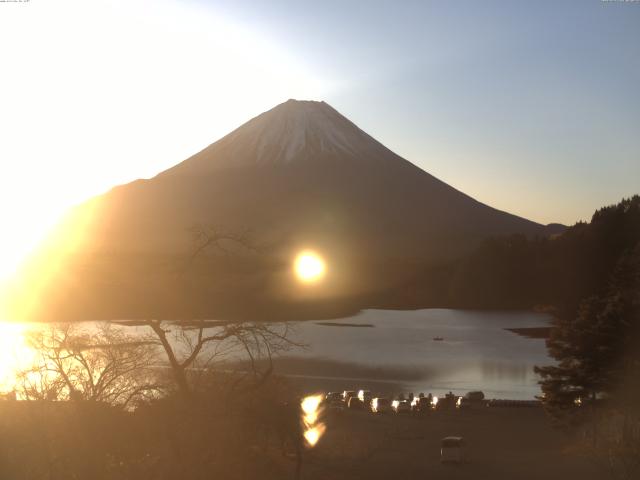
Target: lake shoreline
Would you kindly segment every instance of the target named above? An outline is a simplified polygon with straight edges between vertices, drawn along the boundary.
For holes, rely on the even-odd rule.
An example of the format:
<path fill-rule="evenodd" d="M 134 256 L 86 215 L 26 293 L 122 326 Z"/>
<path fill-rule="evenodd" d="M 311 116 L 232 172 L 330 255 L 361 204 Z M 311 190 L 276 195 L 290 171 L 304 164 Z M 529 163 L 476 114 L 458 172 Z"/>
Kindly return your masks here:
<path fill-rule="evenodd" d="M 525 327 L 521 328 L 506 328 L 504 329 L 521 336 L 532 339 L 543 339 L 545 340 L 550 338 L 551 334 L 552 327 Z"/>

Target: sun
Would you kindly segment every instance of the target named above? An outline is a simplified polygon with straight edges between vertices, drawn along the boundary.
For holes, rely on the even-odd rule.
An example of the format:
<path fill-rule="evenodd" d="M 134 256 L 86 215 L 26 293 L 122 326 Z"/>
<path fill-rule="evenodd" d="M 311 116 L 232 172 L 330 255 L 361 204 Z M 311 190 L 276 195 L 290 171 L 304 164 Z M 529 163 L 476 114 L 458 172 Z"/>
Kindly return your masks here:
<path fill-rule="evenodd" d="M 3 224 L 0 239 L 0 284 L 11 279 L 69 209 L 122 183 L 153 176 L 235 128 L 240 119 L 253 116 L 288 97 L 323 99 L 338 84 L 300 57 L 298 50 L 265 29 L 252 28 L 245 22 L 238 22 L 228 8 L 199 2 L 128 0 L 125 7 L 111 0 L 47 2 L 32 2 L 23 8 L 5 8 L 4 0 L 0 0 L 0 45 L 13 45 L 2 51 L 2 72 L 10 71 L 12 75 L 2 75 L 0 94 L 0 133 L 0 218 Z M 162 116 L 156 113 L 158 95 L 163 97 Z M 215 58 L 216 62 L 203 62 L 202 58 Z M 217 115 L 209 114 L 214 106 Z"/>
<path fill-rule="evenodd" d="M 324 276 L 326 272 L 326 265 L 321 256 L 314 252 L 309 250 L 299 252 L 294 263 L 294 272 L 299 280 L 304 283 L 314 283 L 320 281 Z"/>

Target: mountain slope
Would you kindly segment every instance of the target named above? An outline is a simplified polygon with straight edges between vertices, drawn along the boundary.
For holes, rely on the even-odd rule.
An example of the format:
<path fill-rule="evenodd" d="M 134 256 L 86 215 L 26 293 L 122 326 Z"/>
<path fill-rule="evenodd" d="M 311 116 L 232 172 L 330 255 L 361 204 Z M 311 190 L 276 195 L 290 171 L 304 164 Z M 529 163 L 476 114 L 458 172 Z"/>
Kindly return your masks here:
<path fill-rule="evenodd" d="M 544 227 L 524 219 L 487 207 L 447 185 L 398 156 L 366 134 L 324 102 L 295 101 L 290 100 L 252 120 L 192 157 L 152 179 L 127 185 L 111 192 L 113 200 L 129 207 L 115 212 L 111 224 L 136 223 L 143 217 L 151 223 L 155 213 L 163 212 L 155 228 L 167 231 L 166 224 L 174 219 L 164 213 L 173 212 L 180 225 L 203 222 L 261 231 L 265 228 L 303 236 L 305 231 L 333 228 L 342 220 L 352 227 L 385 234 L 394 243 L 403 240 L 402 233 L 422 242 L 442 237 L 447 243 L 455 237 L 461 237 L 462 244 L 487 235 L 517 232 L 532 234 L 544 232 Z M 411 252 L 438 259 L 443 253 Z M 150 247 L 145 237 L 139 248 L 146 250 Z M 390 249 L 382 254 L 392 257 L 399 255 Z M 388 231 L 396 226 L 401 231 Z M 131 239 L 125 240 L 132 249 Z"/>
<path fill-rule="evenodd" d="M 485 205 L 447 185 L 390 151 L 324 102 L 288 101 L 253 119 L 185 161 L 151 179 L 141 180 L 119 187 L 93 201 L 97 212 L 84 232 L 85 243 L 66 260 L 69 282 L 54 285 L 43 298 L 53 299 L 52 315 L 74 317 L 201 316 L 294 312 L 292 305 L 312 305 L 315 313 L 329 305 L 366 306 L 357 299 L 370 298 L 414 274 L 417 269 L 456 258 L 488 236 L 515 233 L 544 236 L 546 227 Z M 185 266 L 194 245 L 189 228 L 195 225 L 231 232 L 250 231 L 251 249 L 237 248 L 231 258 L 211 254 Z M 291 263 L 298 250 L 312 247 L 326 259 L 329 274 L 322 285 L 304 290 L 292 280 Z M 70 290 L 76 299 L 71 306 L 67 300 Z"/>

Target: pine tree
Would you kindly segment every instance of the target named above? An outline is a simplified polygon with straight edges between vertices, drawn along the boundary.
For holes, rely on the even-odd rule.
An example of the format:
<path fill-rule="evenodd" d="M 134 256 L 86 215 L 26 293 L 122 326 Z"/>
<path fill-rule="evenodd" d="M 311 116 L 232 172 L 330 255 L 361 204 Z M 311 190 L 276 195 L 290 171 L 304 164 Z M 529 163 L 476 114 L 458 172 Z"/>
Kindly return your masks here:
<path fill-rule="evenodd" d="M 624 253 L 619 260 L 604 293 L 600 295 L 587 298 L 581 303 L 576 316 L 559 318 L 554 321 L 551 337 L 548 341 L 549 352 L 559 363 L 553 366 L 536 367 L 536 372 L 542 377 L 541 384 L 545 406 L 550 414 L 558 421 L 566 425 L 579 421 L 590 409 L 584 408 L 586 404 L 594 405 L 598 400 L 608 398 L 621 389 L 626 381 L 640 373 L 638 351 L 635 344 L 640 332 L 640 242 L 634 249 Z"/>

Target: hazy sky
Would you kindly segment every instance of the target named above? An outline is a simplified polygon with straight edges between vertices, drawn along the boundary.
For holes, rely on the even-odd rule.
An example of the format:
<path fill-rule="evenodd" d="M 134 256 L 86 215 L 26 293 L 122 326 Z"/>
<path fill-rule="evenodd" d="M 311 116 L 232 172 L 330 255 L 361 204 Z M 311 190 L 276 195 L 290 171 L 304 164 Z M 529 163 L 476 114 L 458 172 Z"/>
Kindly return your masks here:
<path fill-rule="evenodd" d="M 544 223 L 556 221 L 570 224 L 590 217 L 594 209 L 640 191 L 640 4 L 588 1 L 472 1 L 356 2 L 326 1 L 314 9 L 311 2 L 288 1 L 272 2 L 237 1 L 223 11 L 269 35 L 338 83 L 339 88 L 327 93 L 327 101 L 396 152 L 459 189 L 491 205 Z M 220 5 L 202 1 L 202 5 Z"/>
<path fill-rule="evenodd" d="M 118 184 L 157 173 L 203 148 L 255 115 L 289 98 L 323 99 L 391 149 L 436 176 L 485 203 L 545 223 L 555 221 L 570 223 L 589 218 L 594 209 L 640 191 L 640 2 L 562 1 L 418 1 L 414 2 L 135 0 L 32 0 L 26 3 L 0 3 L 0 213 L 4 225 L 0 248 L 13 254 L 0 259 L 0 276 L 31 247 L 68 206 Z"/>

